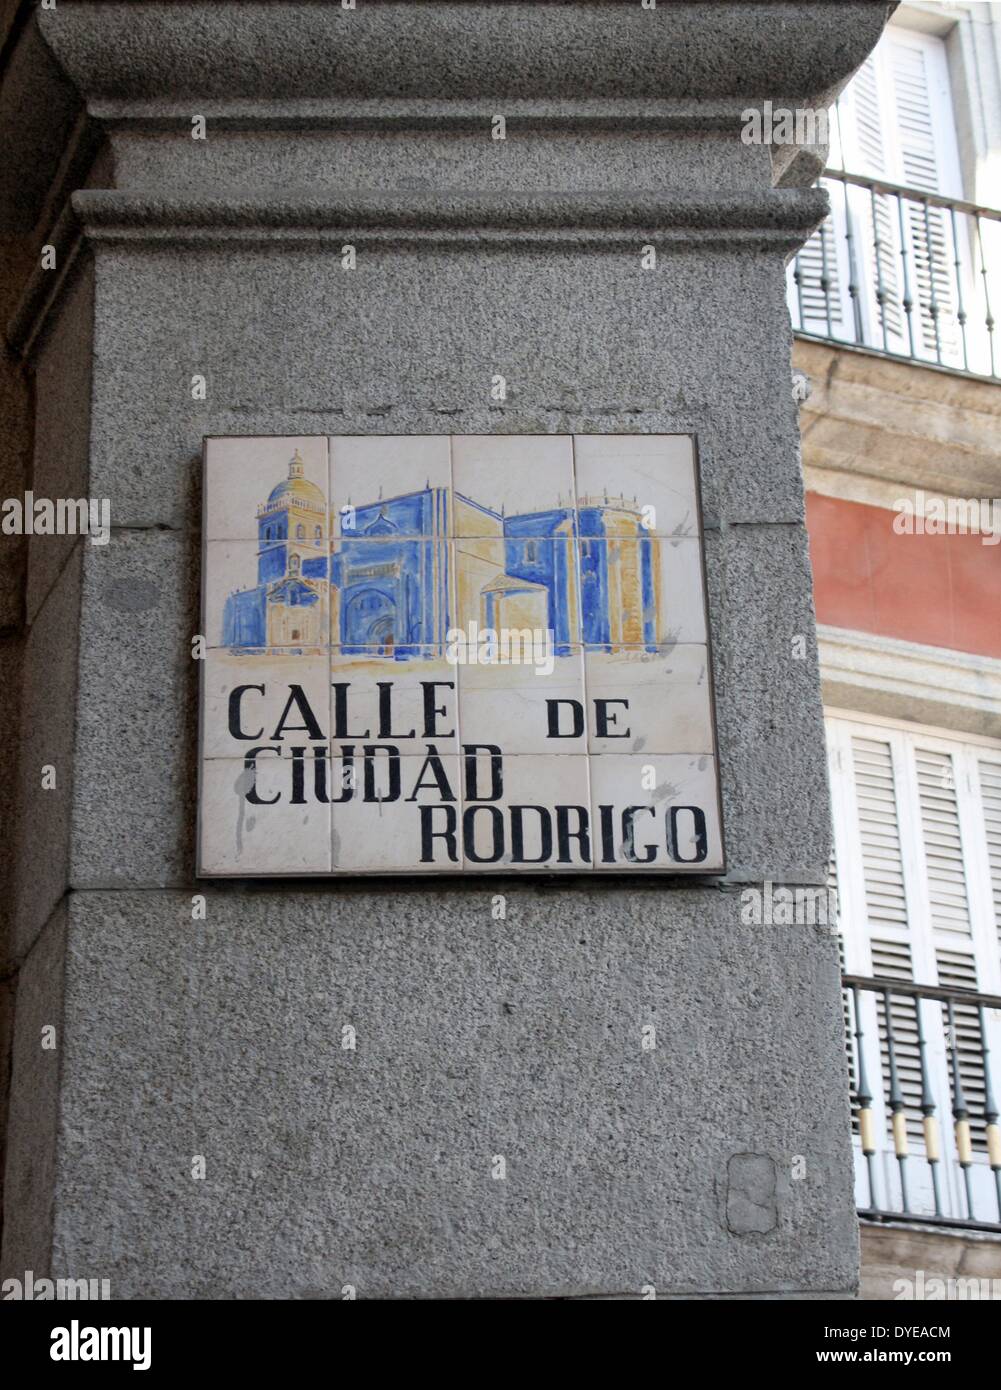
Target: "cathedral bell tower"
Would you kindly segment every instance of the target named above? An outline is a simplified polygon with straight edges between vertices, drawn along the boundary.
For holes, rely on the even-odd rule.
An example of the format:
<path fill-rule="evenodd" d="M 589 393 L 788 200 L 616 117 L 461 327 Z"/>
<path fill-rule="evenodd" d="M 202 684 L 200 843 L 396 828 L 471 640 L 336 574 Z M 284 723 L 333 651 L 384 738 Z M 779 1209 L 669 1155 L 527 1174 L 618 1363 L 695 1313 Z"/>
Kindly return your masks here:
<path fill-rule="evenodd" d="M 328 523 L 326 498 L 321 489 L 305 477 L 305 466 L 298 448 L 289 462 L 287 478 L 277 485 L 258 509 L 258 584 L 266 590 L 267 641 L 269 646 L 314 646 L 325 640 L 329 559 L 327 551 Z"/>

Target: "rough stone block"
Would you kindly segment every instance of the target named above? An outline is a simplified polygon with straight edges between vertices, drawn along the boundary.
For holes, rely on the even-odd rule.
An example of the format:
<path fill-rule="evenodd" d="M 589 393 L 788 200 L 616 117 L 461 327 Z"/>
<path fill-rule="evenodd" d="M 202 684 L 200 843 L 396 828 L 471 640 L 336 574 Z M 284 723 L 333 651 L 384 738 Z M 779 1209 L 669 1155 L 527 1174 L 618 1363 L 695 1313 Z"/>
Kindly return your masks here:
<path fill-rule="evenodd" d="M 803 526 L 732 526 L 706 535 L 706 560 L 713 653 L 724 833 L 730 880 L 825 883 L 831 843 L 829 800 L 807 537 Z"/>
<path fill-rule="evenodd" d="M 18 859 L 16 883 L 16 920 L 11 953 L 19 960 L 27 951 L 67 888 L 69 847 L 73 785 L 77 773 L 74 756 L 77 745 L 77 662 L 80 615 L 81 547 L 87 543 L 80 540 L 33 622 L 25 644 L 20 722 Z"/>
<path fill-rule="evenodd" d="M 23 1278 L 27 1269 L 46 1277 L 50 1263 L 57 1156 L 57 1133 L 61 1104 L 60 1080 L 67 1039 L 63 1026 L 62 1007 L 66 918 L 65 904 L 61 904 L 47 923 L 17 975 L 4 1204 L 3 1246 L 0 1276 Z M 56 1031 L 43 1037 L 43 1029 Z"/>
<path fill-rule="evenodd" d="M 850 1290 L 857 1263 L 835 942 L 815 929 L 742 926 L 739 892 L 639 889 L 546 890 L 512 884 L 503 921 L 491 917 L 492 890 L 472 885 L 395 890 L 209 892 L 205 921 L 192 920 L 191 897 L 176 892 L 71 894 L 55 1272 L 101 1272 L 117 1297 L 334 1296 L 351 1283 L 360 1297 L 633 1294 L 650 1282 L 662 1293 Z M 773 1174 L 769 1225 L 728 1219 L 734 1156 L 752 1155 Z M 205 1179 L 191 1177 L 196 1157 L 205 1158 Z M 805 1178 L 794 1180 L 794 1156 L 805 1162 Z"/>
<path fill-rule="evenodd" d="M 153 530 L 116 531 L 109 546 L 84 546 L 82 610 L 80 624 L 80 696 L 77 714 L 77 749 L 74 794 L 71 875 L 74 887 L 152 886 L 184 881 L 193 869 L 197 740 L 197 662 L 192 659 L 192 641 L 198 630 L 197 593 L 200 562 L 193 535 Z"/>
<path fill-rule="evenodd" d="M 93 327 L 93 275 L 89 264 L 74 276 L 38 354 L 35 369 L 35 395 L 47 403 L 36 422 L 31 488 L 36 499 L 88 499 L 89 475 L 91 368 L 91 343 Z M 74 535 L 32 535 L 28 546 L 27 607 L 29 621 L 33 619 L 63 569 L 78 537 Z M 141 465 L 141 447 L 133 436 L 133 469 Z M 103 493 L 111 502 L 114 523 L 115 489 Z"/>
<path fill-rule="evenodd" d="M 799 521 L 804 516 L 797 419 L 790 388 L 789 329 L 781 258 L 708 248 L 702 254 L 662 248 L 656 270 L 641 269 L 642 237 L 633 250 L 492 250 L 483 257 L 436 247 L 362 247 L 354 272 L 341 267 L 340 244 L 312 252 L 294 246 L 138 251 L 104 248 L 99 251 L 92 468 L 94 494 L 111 497 L 116 525 L 189 528 L 195 525 L 202 435 L 364 433 L 699 432 L 704 512 L 712 521 Z M 490 400 L 494 375 L 506 378 L 507 400 Z M 192 376 L 206 377 L 207 399 L 192 400 Z"/>

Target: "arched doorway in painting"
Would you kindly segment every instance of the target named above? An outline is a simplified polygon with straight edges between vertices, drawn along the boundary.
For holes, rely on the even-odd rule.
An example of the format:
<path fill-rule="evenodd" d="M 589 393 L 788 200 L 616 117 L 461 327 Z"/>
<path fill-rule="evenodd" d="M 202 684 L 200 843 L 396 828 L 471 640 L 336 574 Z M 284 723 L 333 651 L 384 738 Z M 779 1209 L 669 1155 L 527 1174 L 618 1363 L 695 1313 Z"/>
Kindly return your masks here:
<path fill-rule="evenodd" d="M 370 640 L 371 644 L 378 647 L 380 655 L 393 655 L 396 639 L 394 619 L 387 617 L 378 621 L 372 625 Z"/>
<path fill-rule="evenodd" d="M 392 653 L 398 639 L 396 605 L 392 597 L 379 590 L 367 588 L 352 594 L 342 608 L 342 640 L 349 645 L 377 647 L 381 652 Z"/>

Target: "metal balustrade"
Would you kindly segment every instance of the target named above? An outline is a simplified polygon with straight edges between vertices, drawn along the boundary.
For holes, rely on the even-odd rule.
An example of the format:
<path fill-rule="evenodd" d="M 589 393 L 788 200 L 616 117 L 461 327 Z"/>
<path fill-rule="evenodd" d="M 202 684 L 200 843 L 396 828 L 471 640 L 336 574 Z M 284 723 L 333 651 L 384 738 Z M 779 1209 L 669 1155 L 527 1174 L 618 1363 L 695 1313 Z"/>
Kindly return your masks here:
<path fill-rule="evenodd" d="M 826 170 L 820 182 L 831 198 L 831 214 L 789 266 L 788 301 L 794 330 L 801 335 L 868 349 L 884 355 L 999 380 L 1001 346 L 996 342 L 994 310 L 1001 295 L 1001 211 L 838 170 Z"/>
<path fill-rule="evenodd" d="M 1001 1043 L 1001 997 L 969 990 L 920 985 L 898 979 L 844 975 L 843 979 L 853 1126 L 857 1158 L 856 1194 L 860 1215 L 869 1219 L 916 1221 L 953 1227 L 1001 1231 L 1001 1133 L 992 1075 L 991 1043 Z"/>

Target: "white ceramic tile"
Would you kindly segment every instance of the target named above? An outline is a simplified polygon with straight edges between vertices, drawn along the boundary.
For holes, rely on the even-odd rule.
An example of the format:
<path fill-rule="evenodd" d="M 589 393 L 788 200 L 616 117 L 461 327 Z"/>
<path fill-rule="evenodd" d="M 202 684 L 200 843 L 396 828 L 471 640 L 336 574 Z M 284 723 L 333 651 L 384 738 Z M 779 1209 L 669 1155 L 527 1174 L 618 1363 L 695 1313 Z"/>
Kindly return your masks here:
<path fill-rule="evenodd" d="M 621 649 L 613 654 L 590 649 L 584 654 L 590 752 L 599 754 L 678 753 L 713 754 L 713 736 L 711 686 L 706 647 L 701 645 L 679 645 L 650 652 L 642 648 Z"/>
<path fill-rule="evenodd" d="M 590 758 L 593 849 L 596 870 L 688 872 L 724 871 L 718 810 L 715 760 L 708 756 L 619 755 L 603 754 Z M 630 825 L 632 829 L 632 857 L 629 848 Z M 701 832 L 703 844 L 696 842 L 696 832 Z"/>
<path fill-rule="evenodd" d="M 296 760 L 265 754 L 248 770 L 243 759 L 205 759 L 201 764 L 199 873 L 236 876 L 330 873 L 330 805 L 317 797 L 312 755 L 296 766 Z M 292 799 L 297 793 L 296 779 L 302 781 L 298 791 L 303 804 L 295 804 Z M 325 775 L 319 790 L 327 795 Z M 321 769 L 329 764 L 321 758 Z"/>
<path fill-rule="evenodd" d="M 330 621 L 331 645 L 369 650 L 381 649 L 387 656 L 400 655 L 421 647 L 436 647 L 444 654 L 449 629 L 454 622 L 455 602 L 453 543 L 447 540 L 429 541 L 414 537 L 344 538 L 333 541 L 330 568 Z"/>
<path fill-rule="evenodd" d="M 586 714 L 582 651 L 578 648 L 567 655 L 556 656 L 551 648 L 529 651 L 535 662 L 475 664 L 458 665 L 459 719 L 462 742 L 496 742 L 506 754 L 569 754 L 586 752 Z"/>
<path fill-rule="evenodd" d="M 257 651 L 287 649 L 307 653 L 325 651 L 329 644 L 329 585 L 325 576 L 330 562 L 325 547 L 315 551 L 310 547 L 267 546 L 264 551 L 253 541 L 210 541 L 206 544 L 203 580 L 203 632 L 208 646 Z"/>
<path fill-rule="evenodd" d="M 290 756 L 290 749 L 319 745 L 326 753 L 330 745 L 330 669 L 328 653 L 303 655 L 288 652 L 259 655 L 238 654 L 228 649 L 209 649 L 203 662 L 202 755 L 208 758 L 241 758 L 257 745 L 279 749 L 282 756 Z"/>
<path fill-rule="evenodd" d="M 609 541 L 580 538 L 580 589 L 584 645 L 590 647 L 660 646 L 681 643 L 705 644 L 706 636 L 703 577 L 700 542 L 695 538 L 674 540 L 658 539 Z M 648 576 L 649 588 L 644 585 L 644 572 Z"/>
<path fill-rule="evenodd" d="M 278 526 L 283 515 L 295 527 L 300 524 L 312 539 L 316 524 L 322 527 L 324 539 L 329 535 L 328 502 L 328 449 L 326 436 L 290 437 L 216 437 L 205 440 L 204 450 L 204 533 L 206 540 L 258 540 L 260 523 Z"/>
<path fill-rule="evenodd" d="M 347 744 L 360 753 L 363 744 L 386 744 L 397 747 L 402 757 L 424 755 L 430 750 L 444 754 L 458 751 L 458 670 L 432 648 L 424 648 L 405 659 L 381 654 L 376 650 L 361 652 L 332 648 L 329 678 L 330 726 L 333 754 L 339 754 Z"/>
<path fill-rule="evenodd" d="M 698 535 L 698 513 L 693 439 L 685 435 L 575 435 L 574 450 L 577 503 L 579 510 L 600 509 L 601 517 L 582 524 L 580 534 L 589 534 L 589 523 L 601 527 L 592 534 L 601 535 L 606 527 L 619 529 L 632 524 L 646 534 L 663 536 Z"/>
<path fill-rule="evenodd" d="M 332 525 L 335 536 L 420 535 L 430 538 L 448 534 L 451 508 L 451 472 L 449 436 L 339 436 L 330 438 L 330 490 Z"/>
<path fill-rule="evenodd" d="M 327 439 L 225 439 L 206 442 L 206 549 L 203 626 L 209 649 L 203 671 L 203 749 L 200 848 L 202 873 L 230 874 L 582 871 L 591 867 L 685 872 L 721 866 L 693 448 L 687 436 L 577 436 L 570 436 L 338 437 Z M 658 831 L 662 848 L 648 866 L 627 857 L 622 816 L 629 806 L 652 808 L 632 812 L 640 854 Z M 691 805 L 705 814 L 706 858 L 695 859 Z M 351 504 L 357 528 L 331 536 L 331 511 Z M 580 501 L 600 535 L 576 538 Z M 255 773 L 244 766 L 249 748 L 278 746 L 280 754 L 259 754 Z M 477 662 L 454 636 L 475 640 Z M 652 765 L 655 785 L 647 791 L 641 780 Z"/>
<path fill-rule="evenodd" d="M 465 871 L 510 872 L 541 870 L 548 872 L 583 872 L 590 869 L 592 852 L 588 823 L 588 759 L 583 756 L 498 756 L 486 748 L 463 758 L 463 835 Z"/>
<path fill-rule="evenodd" d="M 452 477 L 455 500 L 455 528 L 457 536 L 498 536 L 516 531 L 520 535 L 550 535 L 560 519 L 552 513 L 572 511 L 574 504 L 572 446 L 571 436 L 482 435 L 452 437 Z"/>
<path fill-rule="evenodd" d="M 657 644 L 704 644 L 707 640 L 704 579 L 701 542 L 697 539 L 673 540 L 652 540 L 651 545 L 658 556 L 661 578 L 662 614 L 657 633 Z"/>
<path fill-rule="evenodd" d="M 460 760 L 456 755 L 395 757 L 382 750 L 365 757 L 359 752 L 352 758 L 333 758 L 332 765 L 333 804 L 331 822 L 332 866 L 334 873 L 416 873 L 461 871 L 461 811 Z"/>

